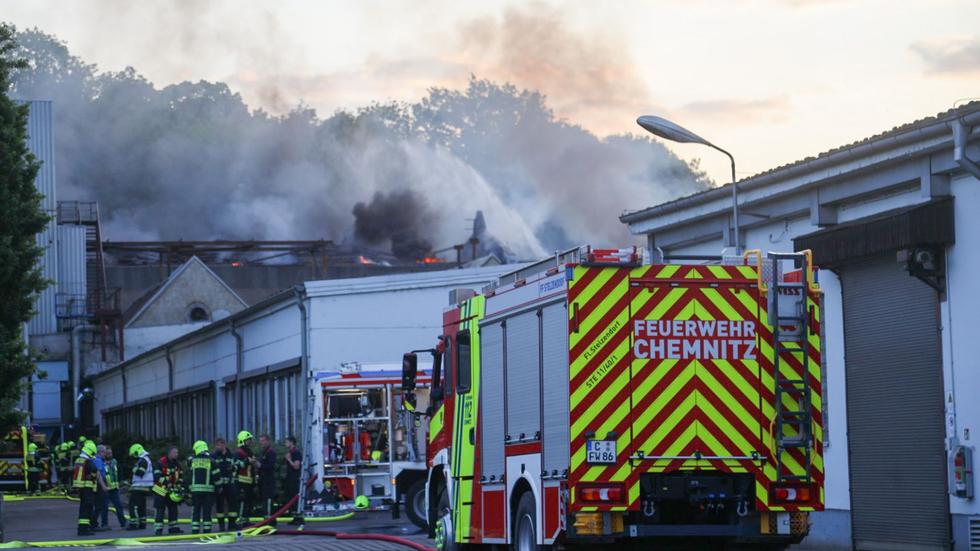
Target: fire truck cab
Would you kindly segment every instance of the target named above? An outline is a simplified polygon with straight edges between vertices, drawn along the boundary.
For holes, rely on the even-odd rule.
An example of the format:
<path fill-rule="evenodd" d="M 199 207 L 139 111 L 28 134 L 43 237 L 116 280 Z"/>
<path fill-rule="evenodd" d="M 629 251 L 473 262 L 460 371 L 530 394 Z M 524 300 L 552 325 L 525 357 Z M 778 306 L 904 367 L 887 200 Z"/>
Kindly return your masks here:
<path fill-rule="evenodd" d="M 565 544 L 599 545 L 656 540 L 666 543 L 699 539 L 721 544 L 780 547 L 803 540 L 809 529 L 808 512 L 823 510 L 820 290 L 808 253 L 747 253 L 743 256 L 671 263 L 669 258 L 644 265 L 636 248 L 601 250 L 582 247 L 516 270 L 480 292 L 453 290 L 433 354 L 427 454 L 427 510 L 429 530 L 439 549 L 458 549 L 473 544 L 509 544 L 518 550 Z M 403 358 L 404 390 L 411 390 L 419 357 L 411 352 Z"/>

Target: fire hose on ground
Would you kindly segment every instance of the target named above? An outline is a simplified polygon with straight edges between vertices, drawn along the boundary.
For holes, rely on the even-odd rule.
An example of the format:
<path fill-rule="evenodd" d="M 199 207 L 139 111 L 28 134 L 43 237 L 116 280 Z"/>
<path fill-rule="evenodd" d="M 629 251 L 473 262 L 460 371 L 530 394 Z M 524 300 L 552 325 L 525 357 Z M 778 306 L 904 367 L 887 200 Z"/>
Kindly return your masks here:
<path fill-rule="evenodd" d="M 208 543 L 233 543 L 242 537 L 253 537 L 271 535 L 313 536 L 332 537 L 341 540 L 366 540 L 381 541 L 401 545 L 417 551 L 435 551 L 431 548 L 399 536 L 372 533 L 356 534 L 325 530 L 278 530 L 269 525 L 287 512 L 298 500 L 297 494 L 267 518 L 239 532 L 222 532 L 214 534 L 190 534 L 123 538 L 30 542 L 13 541 L 8 543 L 0 544 L 0 549 L 14 548 L 113 545 L 115 546 L 198 539 Z M 57 494 L 49 494 L 33 496 L 12 496 L 11 501 L 20 501 L 28 499 L 67 499 L 73 501 L 79 500 L 61 492 Z M 324 522 L 344 520 L 354 517 L 353 512 L 333 517 L 303 517 L 304 522 Z M 315 480 L 315 474 L 306 483 L 307 488 L 311 487 Z"/>

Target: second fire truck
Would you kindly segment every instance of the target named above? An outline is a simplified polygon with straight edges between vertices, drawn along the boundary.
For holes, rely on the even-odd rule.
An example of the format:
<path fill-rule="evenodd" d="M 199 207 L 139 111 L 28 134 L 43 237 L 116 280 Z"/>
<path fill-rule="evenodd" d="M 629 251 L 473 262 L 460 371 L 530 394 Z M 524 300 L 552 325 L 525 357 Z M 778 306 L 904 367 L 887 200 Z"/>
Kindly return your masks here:
<path fill-rule="evenodd" d="M 808 513 L 824 509 L 821 372 L 821 295 L 808 253 L 776 254 L 753 251 L 740 258 L 643 264 L 636 249 L 594 250 L 582 247 L 515 271 L 480 292 L 453 291 L 435 348 L 429 403 L 427 510 L 430 533 L 441 550 L 454 550 L 473 544 L 510 544 L 520 550 L 560 544 L 600 545 L 656 539 L 666 542 L 706 537 L 715 542 L 777 548 L 798 542 L 809 532 Z M 403 388 L 412 390 L 419 357 L 411 352 L 403 360 Z"/>

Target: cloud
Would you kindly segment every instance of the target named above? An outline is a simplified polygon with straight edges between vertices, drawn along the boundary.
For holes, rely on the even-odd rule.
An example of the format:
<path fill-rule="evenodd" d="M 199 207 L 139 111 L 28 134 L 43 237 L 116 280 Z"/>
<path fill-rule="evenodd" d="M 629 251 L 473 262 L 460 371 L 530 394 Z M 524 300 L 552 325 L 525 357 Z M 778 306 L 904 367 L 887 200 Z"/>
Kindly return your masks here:
<path fill-rule="evenodd" d="M 948 37 L 941 39 L 916 42 L 909 47 L 920 57 L 924 64 L 927 73 L 936 74 L 963 75 L 980 73 L 980 37 Z"/>
<path fill-rule="evenodd" d="M 791 108 L 789 97 L 784 95 L 767 98 L 747 100 L 739 99 L 724 99 L 695 101 L 682 106 L 680 110 L 687 116 L 699 118 L 708 118 L 730 122 L 775 121 L 785 120 Z"/>
<path fill-rule="evenodd" d="M 628 49 L 621 36 L 613 32 L 592 31 L 584 32 L 570 27 L 561 10 L 539 3 L 530 3 L 520 7 L 505 10 L 502 15 L 472 19 L 459 26 L 459 48 L 451 60 L 457 65 L 470 68 L 470 72 L 499 81 L 508 81 L 518 86 L 540 91 L 548 97 L 549 103 L 560 117 L 585 122 L 590 129 L 601 134 L 632 129 L 632 122 L 638 113 L 657 109 L 650 99 L 652 95 L 640 77 L 642 70 L 627 53 Z"/>

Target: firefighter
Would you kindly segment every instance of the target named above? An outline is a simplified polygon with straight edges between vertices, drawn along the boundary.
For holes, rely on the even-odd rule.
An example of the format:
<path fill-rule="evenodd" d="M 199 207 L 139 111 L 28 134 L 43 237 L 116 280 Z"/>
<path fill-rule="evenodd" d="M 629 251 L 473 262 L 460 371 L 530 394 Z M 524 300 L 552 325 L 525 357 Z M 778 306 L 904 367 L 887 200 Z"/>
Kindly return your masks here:
<path fill-rule="evenodd" d="M 154 527 L 156 535 L 161 535 L 163 531 L 164 517 L 166 512 L 168 524 L 168 534 L 178 534 L 184 532 L 177 526 L 178 518 L 178 506 L 182 498 L 180 485 L 181 481 L 181 468 L 179 462 L 179 452 L 177 447 L 173 446 L 169 450 L 167 455 L 161 457 L 154 466 L 154 484 L 152 488 L 154 494 L 155 520 Z"/>
<path fill-rule="evenodd" d="M 68 449 L 67 442 L 62 442 L 55 446 L 53 453 L 53 461 L 54 469 L 57 478 L 57 482 L 60 487 L 64 488 L 70 479 L 68 472 Z"/>
<path fill-rule="evenodd" d="M 95 442 L 86 442 L 73 465 L 72 487 L 79 493 L 78 536 L 88 536 L 94 534 L 91 524 L 95 503 L 95 493 L 98 477 L 98 472 L 92 459 L 97 451 Z"/>
<path fill-rule="evenodd" d="M 38 456 L 38 448 L 37 444 L 32 442 L 28 445 L 27 458 L 28 488 L 28 492 L 35 495 L 39 493 L 41 466 L 40 460 Z"/>
<path fill-rule="evenodd" d="M 237 440 L 238 448 L 236 454 L 236 464 L 239 499 L 238 521 L 241 526 L 249 525 L 249 519 L 253 513 L 254 509 L 256 476 L 255 478 L 255 470 L 258 463 L 251 449 L 253 437 L 250 432 L 243 430 L 238 433 Z"/>
<path fill-rule="evenodd" d="M 62 463 L 62 473 L 59 473 L 59 476 L 63 490 L 67 493 L 71 492 L 73 464 L 74 463 L 73 452 L 75 446 L 75 442 L 69 440 L 64 443 L 64 447 L 62 451 L 63 456 Z"/>
<path fill-rule="evenodd" d="M 259 438 L 261 450 L 260 458 L 258 464 L 258 477 L 260 497 L 262 501 L 262 515 L 267 519 L 271 517 L 274 511 L 273 506 L 277 493 L 276 488 L 276 453 L 267 434 L 262 434 Z M 270 523 L 273 527 L 277 524 L 274 518 Z"/>
<path fill-rule="evenodd" d="M 147 497 L 154 485 L 154 468 L 149 454 L 140 443 L 134 443 L 129 449 L 129 456 L 136 458 L 136 463 L 133 469 L 129 494 L 129 524 L 126 530 L 140 530 L 146 528 L 147 512 Z"/>
<path fill-rule="evenodd" d="M 197 534 L 202 533 L 210 533 L 212 529 L 212 519 L 211 515 L 215 489 L 215 482 L 220 476 L 219 468 L 211 456 L 206 442 L 199 440 L 192 445 L 194 454 L 188 461 L 188 468 L 189 489 L 193 498 L 192 521 L 192 533 Z"/>
<path fill-rule="evenodd" d="M 224 531 L 226 527 L 230 530 L 236 529 L 236 523 L 238 507 L 238 487 L 236 478 L 235 455 L 228 449 L 225 439 L 217 438 L 215 442 L 215 450 L 212 456 L 218 470 L 218 474 L 215 480 L 215 511 L 220 531 Z"/>

